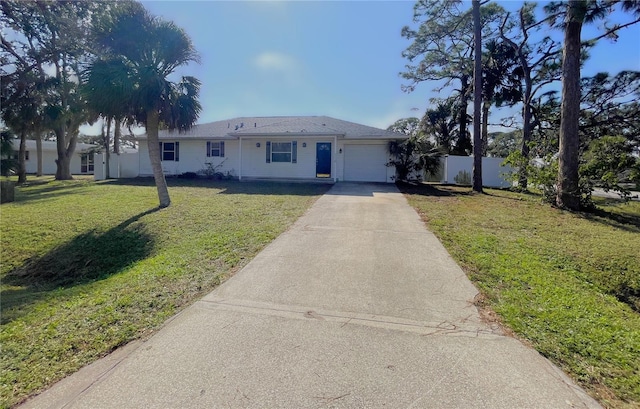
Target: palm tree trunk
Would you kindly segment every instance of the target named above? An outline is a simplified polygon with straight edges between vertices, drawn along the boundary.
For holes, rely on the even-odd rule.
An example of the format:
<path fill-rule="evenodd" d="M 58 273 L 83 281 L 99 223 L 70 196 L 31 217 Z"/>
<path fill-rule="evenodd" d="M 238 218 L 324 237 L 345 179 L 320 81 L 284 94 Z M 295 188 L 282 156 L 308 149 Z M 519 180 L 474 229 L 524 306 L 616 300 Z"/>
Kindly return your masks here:
<path fill-rule="evenodd" d="M 483 189 L 482 176 L 482 151 L 481 128 L 482 83 L 482 64 L 481 60 L 482 50 L 481 27 L 480 14 L 480 0 L 472 0 L 473 9 L 474 35 L 474 87 L 474 103 L 473 126 L 474 137 L 473 148 L 473 191 L 482 193 Z"/>
<path fill-rule="evenodd" d="M 20 141 L 18 157 L 19 162 L 18 163 L 18 183 L 25 183 L 26 181 L 26 131 L 23 129 L 20 134 Z"/>
<path fill-rule="evenodd" d="M 170 199 L 165 177 L 163 172 L 160 153 L 158 132 L 159 124 L 159 114 L 157 110 L 148 110 L 146 116 L 146 128 L 148 148 L 150 161 L 158 193 L 159 201 L 159 207 L 164 208 L 170 206 Z"/>
<path fill-rule="evenodd" d="M 36 138 L 37 168 L 36 176 L 40 177 L 43 173 L 43 165 L 42 144 L 42 132 L 37 130 L 36 134 Z"/>
<path fill-rule="evenodd" d="M 581 30 L 584 19 L 584 10 L 587 2 L 583 1 L 569 1 L 567 13 L 563 51 L 562 76 L 562 92 L 559 161 L 556 204 L 560 207 L 578 211 L 580 204 L 579 177 L 578 173 L 579 159 L 579 121 L 580 99 L 580 65 L 581 43 Z"/>

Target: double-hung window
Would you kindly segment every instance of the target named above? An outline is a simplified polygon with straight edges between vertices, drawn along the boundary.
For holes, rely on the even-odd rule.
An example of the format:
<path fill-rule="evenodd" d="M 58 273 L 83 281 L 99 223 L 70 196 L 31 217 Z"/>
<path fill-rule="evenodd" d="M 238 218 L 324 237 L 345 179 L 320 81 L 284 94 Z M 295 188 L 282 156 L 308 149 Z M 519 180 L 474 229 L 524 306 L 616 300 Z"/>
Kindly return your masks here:
<path fill-rule="evenodd" d="M 179 142 L 160 142 L 160 146 L 161 158 L 162 161 L 179 161 Z"/>
<path fill-rule="evenodd" d="M 266 163 L 274 162 L 275 163 L 279 162 L 286 163 L 297 163 L 297 141 L 267 141 L 266 146 Z"/>
<path fill-rule="evenodd" d="M 207 141 L 207 157 L 224 157 L 225 155 L 225 145 L 224 141 Z"/>

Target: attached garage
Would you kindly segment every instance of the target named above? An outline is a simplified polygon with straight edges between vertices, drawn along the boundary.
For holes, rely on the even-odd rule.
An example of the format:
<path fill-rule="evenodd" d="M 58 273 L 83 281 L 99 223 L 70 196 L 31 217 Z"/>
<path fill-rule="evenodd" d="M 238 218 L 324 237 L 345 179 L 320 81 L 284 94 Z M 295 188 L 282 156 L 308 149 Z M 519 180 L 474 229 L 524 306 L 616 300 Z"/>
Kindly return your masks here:
<path fill-rule="evenodd" d="M 344 144 L 344 181 L 375 182 L 387 182 L 387 164 L 389 160 L 389 156 L 386 144 Z"/>

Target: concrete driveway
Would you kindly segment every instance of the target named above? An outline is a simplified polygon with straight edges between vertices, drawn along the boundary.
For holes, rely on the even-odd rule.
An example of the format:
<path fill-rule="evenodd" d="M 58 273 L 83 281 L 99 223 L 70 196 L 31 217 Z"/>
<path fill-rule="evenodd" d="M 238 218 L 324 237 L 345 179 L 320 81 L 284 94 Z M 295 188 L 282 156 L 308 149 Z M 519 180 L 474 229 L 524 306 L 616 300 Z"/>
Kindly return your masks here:
<path fill-rule="evenodd" d="M 175 317 L 148 341 L 134 343 L 85 368 L 24 405 L 30 408 L 497 408 L 596 408 L 600 407 L 558 369 L 534 351 L 481 321 L 473 302 L 476 289 L 393 185 L 338 183 L 286 232 L 280 236 L 234 277 L 198 302 Z"/>

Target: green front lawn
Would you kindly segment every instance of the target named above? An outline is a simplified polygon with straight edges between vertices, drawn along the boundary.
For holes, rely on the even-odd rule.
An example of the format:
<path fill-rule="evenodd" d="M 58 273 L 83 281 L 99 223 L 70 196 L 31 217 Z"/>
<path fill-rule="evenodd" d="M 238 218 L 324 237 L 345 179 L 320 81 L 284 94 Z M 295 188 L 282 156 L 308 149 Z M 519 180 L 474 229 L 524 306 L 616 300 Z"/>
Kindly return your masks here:
<path fill-rule="evenodd" d="M 592 214 L 573 214 L 544 205 L 538 196 L 486 189 L 486 194 L 472 194 L 468 188 L 424 185 L 400 185 L 411 205 L 416 208 L 429 228 L 437 235 L 451 254 L 463 267 L 484 296 L 479 302 L 489 317 L 494 310 L 505 325 L 568 373 L 604 405 L 613 408 L 640 407 L 640 202 L 624 204 L 599 200 L 601 210 Z"/>
<path fill-rule="evenodd" d="M 28 184 L 17 189 L 15 202 L 2 204 L 0 225 L 1 255 L 1 314 L 0 407 L 11 406 L 131 340 L 149 335 L 168 318 L 214 288 L 253 258 L 262 248 L 290 226 L 330 186 L 315 184 L 251 183 L 169 180 L 172 206 L 157 211 L 157 193 L 151 180 L 93 182 L 88 179 L 59 182 L 46 178 L 29 178 Z"/>

